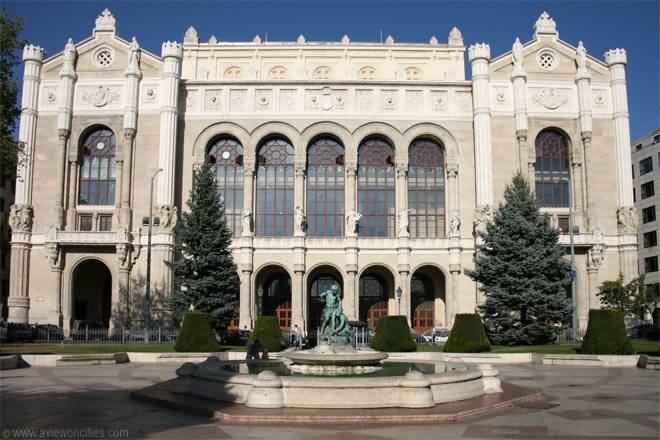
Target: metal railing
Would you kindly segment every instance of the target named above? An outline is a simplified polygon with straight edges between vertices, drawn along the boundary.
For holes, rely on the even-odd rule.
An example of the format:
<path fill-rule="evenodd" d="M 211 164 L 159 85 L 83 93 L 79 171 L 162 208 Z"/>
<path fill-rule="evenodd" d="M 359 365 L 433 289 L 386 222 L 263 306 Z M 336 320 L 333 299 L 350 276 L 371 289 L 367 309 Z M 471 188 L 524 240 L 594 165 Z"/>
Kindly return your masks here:
<path fill-rule="evenodd" d="M 145 329 L 133 329 L 115 328 L 110 330 L 106 329 L 96 329 L 84 328 L 78 330 L 64 331 L 60 329 L 53 329 L 45 330 L 35 329 L 32 339 L 32 343 L 54 343 L 63 342 L 77 344 L 174 344 L 178 335 L 179 329 L 165 328 L 151 328 L 148 333 Z"/>

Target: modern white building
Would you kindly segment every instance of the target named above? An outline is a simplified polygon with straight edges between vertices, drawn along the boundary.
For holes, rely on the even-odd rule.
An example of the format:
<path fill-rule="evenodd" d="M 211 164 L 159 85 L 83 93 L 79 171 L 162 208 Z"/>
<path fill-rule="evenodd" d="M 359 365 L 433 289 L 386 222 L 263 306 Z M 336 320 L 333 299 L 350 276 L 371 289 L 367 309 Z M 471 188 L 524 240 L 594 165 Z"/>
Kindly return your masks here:
<path fill-rule="evenodd" d="M 318 326 L 319 292 L 328 283 L 339 284 L 347 317 L 373 323 L 384 314 L 404 314 L 417 330 L 450 325 L 456 313 L 473 312 L 483 297 L 464 271 L 473 266 L 474 232 L 490 218 L 512 176 L 520 170 L 533 183 L 540 205 L 567 232 L 570 190 L 576 226 L 577 310 L 580 328 L 585 328 L 589 309 L 598 307 L 597 286 L 621 272 L 629 279 L 637 275 L 637 225 L 632 188 L 625 49 L 612 49 L 602 56 L 590 56 L 582 42 L 561 40 L 554 20 L 544 12 L 521 42 L 511 33 L 512 51 L 493 55 L 487 42 L 466 46 L 459 28 L 448 29 L 446 40 L 433 37 L 426 43 L 399 43 L 390 36 L 380 43 L 359 43 L 346 36 L 336 42 L 312 42 L 302 36 L 291 42 L 265 42 L 258 36 L 247 42 L 225 42 L 188 28 L 182 43 L 166 41 L 157 55 L 118 35 L 115 18 L 107 9 L 97 19 L 92 34 L 83 41 L 66 43 L 62 52 L 46 57 L 39 46 L 26 45 L 20 138 L 27 146 L 28 160 L 22 164 L 11 214 L 12 241 L 9 319 L 17 322 L 62 323 L 66 328 L 79 319 L 100 320 L 106 325 L 143 290 L 147 237 L 142 219 L 149 214 L 149 182 L 157 170 L 154 208 L 161 220 L 153 235 L 153 288 L 158 300 L 171 294 L 172 276 L 164 262 L 171 259 L 176 219 L 190 191 L 193 167 L 210 160 L 214 165 L 234 236 L 232 247 L 241 276 L 241 296 L 235 324 L 250 328 L 259 314 L 276 314 L 284 328 L 297 324 L 306 329 Z M 472 76 L 466 79 L 465 56 Z"/>
<path fill-rule="evenodd" d="M 632 165 L 635 205 L 639 214 L 639 231 L 638 235 L 639 251 L 639 272 L 645 274 L 645 282 L 648 288 L 652 289 L 656 292 L 660 292 L 660 273 L 659 268 L 660 248 L 658 244 L 658 236 L 660 232 L 660 128 L 632 143 Z"/>

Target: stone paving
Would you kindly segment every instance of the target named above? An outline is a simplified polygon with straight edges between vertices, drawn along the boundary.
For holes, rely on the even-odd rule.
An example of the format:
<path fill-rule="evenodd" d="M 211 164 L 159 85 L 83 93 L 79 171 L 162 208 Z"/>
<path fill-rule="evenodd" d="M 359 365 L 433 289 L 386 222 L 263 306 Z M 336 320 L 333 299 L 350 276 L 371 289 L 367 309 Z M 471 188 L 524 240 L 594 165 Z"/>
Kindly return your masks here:
<path fill-rule="evenodd" d="M 598 368 L 521 365 L 498 366 L 502 379 L 516 385 L 544 388 L 547 400 L 518 403 L 515 407 L 500 410 L 456 423 L 411 426 L 407 425 L 353 426 L 262 426 L 230 425 L 132 400 L 129 392 L 175 377 L 176 364 L 129 364 L 78 367 L 28 368 L 0 372 L 0 434 L 7 438 L 93 438 L 216 439 L 320 440 L 443 439 L 627 439 L 660 439 L 660 372 L 633 368 Z"/>

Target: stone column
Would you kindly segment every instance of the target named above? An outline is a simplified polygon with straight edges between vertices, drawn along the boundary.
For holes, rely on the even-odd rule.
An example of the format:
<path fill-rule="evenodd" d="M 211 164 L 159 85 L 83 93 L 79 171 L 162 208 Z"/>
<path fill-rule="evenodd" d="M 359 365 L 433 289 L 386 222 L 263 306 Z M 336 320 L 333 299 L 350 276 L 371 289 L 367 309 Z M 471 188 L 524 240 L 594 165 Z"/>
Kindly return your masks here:
<path fill-rule="evenodd" d="M 161 81 L 160 136 L 158 166 L 163 170 L 158 176 L 158 182 L 156 196 L 156 202 L 158 206 L 167 205 L 171 207 L 174 203 L 175 179 L 175 162 L 177 139 L 177 128 L 178 106 L 179 86 L 183 48 L 181 44 L 168 41 L 162 44 L 162 55 L 163 61 Z"/>
<path fill-rule="evenodd" d="M 307 328 L 307 323 L 305 318 L 303 315 L 303 304 L 305 292 L 304 283 L 304 270 L 294 270 L 294 278 L 292 281 L 292 311 L 291 328 L 297 324 L 300 328 L 305 329 Z"/>
<path fill-rule="evenodd" d="M 244 163 L 243 200 L 243 207 L 244 215 L 249 214 L 249 223 L 251 226 L 248 232 L 245 229 L 245 218 L 243 221 L 244 223 L 242 233 L 243 236 L 252 236 L 254 233 L 254 220 L 255 222 L 254 213 L 254 185 L 255 175 L 254 162 L 248 162 Z"/>
<path fill-rule="evenodd" d="M 625 66 L 627 62 L 626 53 L 624 49 L 614 49 L 605 53 L 605 59 L 610 71 L 610 84 L 612 92 L 613 102 L 613 108 L 615 131 L 615 139 L 618 189 L 617 198 L 619 207 L 633 207 L 632 192 L 631 160 L 630 147 L 629 118 L 626 85 Z"/>
<path fill-rule="evenodd" d="M 451 328 L 453 325 L 456 314 L 460 312 L 460 308 L 458 304 L 459 281 L 461 273 L 461 264 L 450 264 L 449 270 L 450 272 L 450 278 L 449 288 L 446 292 L 446 327 Z"/>
<path fill-rule="evenodd" d="M 30 248 L 33 212 L 31 202 L 33 178 L 32 179 L 37 117 L 38 97 L 40 78 L 40 73 L 44 54 L 43 49 L 37 46 L 27 45 L 23 50 L 24 71 L 19 134 L 19 141 L 23 144 L 24 154 L 19 158 L 15 191 L 15 203 L 10 208 L 9 224 L 12 230 L 10 266 L 10 279 L 8 303 L 8 322 L 28 323 L 29 299 L 28 285 Z"/>
<path fill-rule="evenodd" d="M 77 78 L 75 70 L 75 64 L 77 56 L 77 52 L 72 40 L 73 39 L 69 39 L 65 46 L 63 53 L 63 64 L 59 73 L 60 81 L 58 93 L 60 101 L 58 111 L 57 124 L 59 139 L 57 169 L 57 189 L 55 199 L 55 225 L 59 230 L 63 229 L 65 222 L 65 208 L 64 203 L 67 146 L 70 135 L 75 82 Z"/>
<path fill-rule="evenodd" d="M 255 288 L 252 284 L 253 266 L 253 246 L 254 224 L 253 208 L 254 204 L 253 199 L 253 194 L 255 170 L 255 164 L 254 160 L 245 159 L 244 164 L 244 192 L 242 220 L 242 230 L 240 242 L 240 252 L 241 258 L 239 267 L 241 271 L 240 303 L 239 324 L 241 329 L 247 328 L 252 329 L 257 316 Z"/>
<path fill-rule="evenodd" d="M 534 164 L 532 161 L 530 166 L 529 156 L 535 156 L 530 154 L 528 142 L 528 121 L 527 110 L 526 83 L 527 77 L 523 65 L 523 47 L 517 37 L 512 49 L 513 59 L 513 69 L 511 77 L 513 88 L 513 98 L 516 138 L 518 146 L 519 166 L 519 171 L 526 176 L 529 182 L 533 181 Z"/>
<path fill-rule="evenodd" d="M 625 65 L 627 61 L 625 49 L 614 49 L 605 53 L 605 59 L 610 71 L 610 86 L 612 90 L 617 172 L 617 195 L 618 207 L 617 214 L 620 234 L 625 236 L 620 238 L 619 256 L 620 264 L 620 272 L 624 275 L 624 280 L 628 281 L 637 275 L 636 253 L 637 229 L 638 220 L 633 201 L 632 192 L 633 185 L 631 171 L 629 120 L 625 73 Z"/>
<path fill-rule="evenodd" d="M 409 231 L 409 221 L 407 197 L 407 189 L 408 163 L 401 161 L 396 164 L 395 200 L 396 214 L 396 221 L 395 236 L 397 236 L 401 239 L 406 239 L 410 236 Z"/>
<path fill-rule="evenodd" d="M 246 328 L 251 329 L 253 328 L 253 317 L 252 312 L 253 310 L 251 290 L 252 292 L 251 279 L 251 271 L 242 269 L 240 275 L 241 284 L 240 287 L 240 299 L 239 322 L 239 326 L 241 330 Z"/>
<path fill-rule="evenodd" d="M 73 231 L 77 229 L 77 213 L 76 209 L 77 203 L 78 168 L 77 152 L 74 156 L 72 153 L 73 159 L 69 161 L 68 186 L 69 190 L 68 199 L 68 204 L 66 226 L 66 230 Z"/>
<path fill-rule="evenodd" d="M 354 210 L 357 210 L 357 204 L 356 200 L 357 188 L 356 184 L 357 174 L 357 162 L 351 161 L 347 161 L 345 165 L 346 178 L 345 181 L 345 213 L 347 214 Z M 347 231 L 345 231 L 345 235 L 348 235 Z"/>
<path fill-rule="evenodd" d="M 136 134 L 138 109 L 139 83 L 142 76 L 139 64 L 141 51 L 134 36 L 129 46 L 128 61 L 128 66 L 125 72 L 125 102 L 123 122 L 124 136 L 121 170 L 122 175 L 119 202 L 119 223 L 121 227 L 130 230 L 132 214 L 131 209 L 131 188 L 132 164 L 134 141 Z"/>
<path fill-rule="evenodd" d="M 447 218 L 445 221 L 445 236 L 452 236 L 451 226 L 452 218 L 457 219 L 460 227 L 461 215 L 460 201 L 458 183 L 458 173 L 459 167 L 458 163 L 448 163 L 446 173 L 447 178 L 446 185 L 447 198 L 446 199 L 446 208 Z M 454 235 L 459 231 L 454 231 Z"/>
<path fill-rule="evenodd" d="M 489 99 L 489 74 L 490 48 L 488 44 L 478 43 L 467 48 L 472 70 L 473 96 L 473 116 L 475 151 L 476 199 L 476 204 L 478 208 L 492 205 L 493 192 L 492 187 L 492 158 L 491 135 L 491 113 Z"/>
<path fill-rule="evenodd" d="M 306 212 L 305 199 L 305 179 L 306 171 L 304 158 L 303 160 L 296 160 L 295 165 L 294 195 L 294 211 L 297 215 L 294 215 L 294 236 L 304 236 L 305 234 L 304 221 L 301 225 L 297 219 L 298 210 L 302 210 L 303 214 Z"/>
<path fill-rule="evenodd" d="M 343 294 L 342 307 L 349 320 L 358 320 L 359 316 L 358 314 L 359 302 L 357 283 L 357 270 L 352 270 L 352 266 L 347 265 L 347 273 L 343 288 Z"/>

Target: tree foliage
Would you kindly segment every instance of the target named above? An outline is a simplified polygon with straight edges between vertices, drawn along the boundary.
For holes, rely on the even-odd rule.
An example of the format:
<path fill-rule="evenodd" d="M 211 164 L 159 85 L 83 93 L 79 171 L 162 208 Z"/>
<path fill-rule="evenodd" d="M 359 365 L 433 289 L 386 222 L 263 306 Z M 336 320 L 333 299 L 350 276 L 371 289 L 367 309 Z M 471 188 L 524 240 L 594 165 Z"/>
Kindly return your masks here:
<path fill-rule="evenodd" d="M 616 280 L 603 282 L 599 288 L 597 295 L 605 309 L 621 311 L 626 316 L 639 314 L 645 294 L 644 276 L 643 275 L 630 281 L 629 283 L 624 283 L 623 276 L 621 273 Z"/>
<path fill-rule="evenodd" d="M 466 274 L 478 283 L 478 287 L 485 296 L 485 303 L 479 307 L 490 340 L 495 344 L 513 345 L 518 344 L 538 344 L 552 341 L 563 324 L 568 322 L 572 310 L 567 292 L 570 282 L 571 267 L 564 257 L 564 249 L 559 244 L 559 231 L 551 226 L 548 216 L 540 213 L 527 181 L 519 173 L 505 190 L 504 201 L 495 212 L 493 221 L 488 222 L 484 231 L 477 231 L 478 242 L 474 270 L 466 270 Z"/>
<path fill-rule="evenodd" d="M 213 169 L 208 163 L 193 173 L 193 186 L 190 192 L 188 202 L 189 212 L 183 212 L 177 226 L 174 262 L 169 264 L 173 271 L 175 291 L 172 295 L 171 302 L 175 319 L 180 320 L 183 313 L 193 304 L 195 310 L 208 313 L 211 319 L 213 327 L 219 330 L 224 329 L 232 318 L 239 303 L 240 280 L 229 248 L 231 241 L 231 233 L 226 224 L 224 214 L 224 208 L 217 190 Z"/>
<path fill-rule="evenodd" d="M 14 75 L 14 70 L 21 60 L 20 55 L 20 50 L 25 43 L 18 37 L 23 28 L 22 19 L 18 17 L 12 19 L 5 8 L 0 8 L 0 183 L 13 175 L 16 168 L 17 157 L 20 147 L 14 136 L 14 130 L 20 111 L 17 103 L 18 85 Z"/>

